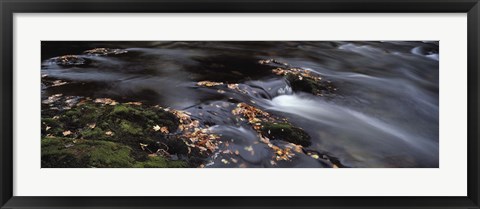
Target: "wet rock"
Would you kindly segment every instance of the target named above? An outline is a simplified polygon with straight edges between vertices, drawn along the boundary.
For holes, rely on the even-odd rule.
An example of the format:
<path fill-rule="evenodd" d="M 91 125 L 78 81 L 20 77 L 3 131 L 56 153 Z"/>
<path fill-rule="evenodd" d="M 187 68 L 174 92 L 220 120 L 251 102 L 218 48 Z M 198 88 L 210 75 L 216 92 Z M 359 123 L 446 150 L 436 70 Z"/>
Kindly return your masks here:
<path fill-rule="evenodd" d="M 82 57 L 75 55 L 65 55 L 63 56 L 55 57 L 48 60 L 48 62 L 56 64 L 62 66 L 66 67 L 81 66 L 85 65 L 89 63 L 89 60 L 86 59 Z"/>
<path fill-rule="evenodd" d="M 317 151 L 314 150 L 304 149 L 304 153 L 305 153 L 309 156 L 319 161 L 328 167 L 339 168 L 348 168 L 348 167 L 342 164 L 338 158 L 332 156 L 332 155 L 325 153 L 321 153 Z"/>
<path fill-rule="evenodd" d="M 92 49 L 84 51 L 85 54 L 90 55 L 100 56 L 115 55 L 125 54 L 129 52 L 128 51 L 123 49 L 119 49 L 101 48 L 95 48 L 93 49 Z"/>
<path fill-rule="evenodd" d="M 312 78 L 298 76 L 296 75 L 290 74 L 286 76 L 286 78 L 289 82 L 291 86 L 294 91 L 300 91 L 309 93 L 320 96 L 334 92 L 337 89 L 330 83 L 312 79 Z"/>
<path fill-rule="evenodd" d="M 306 147 L 310 146 L 311 144 L 310 136 L 304 131 L 302 129 L 295 127 L 290 124 L 286 123 L 262 123 L 261 133 L 265 136 L 272 140 L 281 140 L 285 141 Z"/>
<path fill-rule="evenodd" d="M 310 70 L 305 69 L 297 67 L 292 67 L 290 64 L 281 62 L 273 59 L 266 60 L 260 60 L 259 63 L 264 65 L 268 65 L 272 67 L 276 67 L 271 71 L 277 75 L 284 76 L 286 80 L 290 83 L 290 85 L 294 91 L 300 91 L 310 93 L 315 95 L 322 96 L 326 94 L 332 93 L 337 90 L 334 85 L 330 81 L 326 81 L 317 73 Z"/>

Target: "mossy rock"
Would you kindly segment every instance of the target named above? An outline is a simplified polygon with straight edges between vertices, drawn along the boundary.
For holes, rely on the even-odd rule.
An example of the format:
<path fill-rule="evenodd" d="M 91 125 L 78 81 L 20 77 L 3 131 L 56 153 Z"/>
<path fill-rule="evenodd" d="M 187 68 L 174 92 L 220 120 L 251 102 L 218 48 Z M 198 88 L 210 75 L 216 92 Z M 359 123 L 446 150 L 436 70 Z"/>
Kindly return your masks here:
<path fill-rule="evenodd" d="M 152 129 L 155 126 L 167 127 L 170 132 L 176 132 L 179 122 L 175 115 L 162 109 L 153 107 L 125 104 L 109 105 L 97 104 L 90 101 L 73 107 L 68 110 L 60 111 L 56 114 L 59 118 L 55 119 L 50 115 L 42 115 L 42 137 L 49 135 L 59 137 L 63 137 L 63 131 L 71 131 L 72 135 L 67 137 L 83 139 L 91 139 L 112 141 L 134 146 L 139 146 L 139 143 L 148 144 L 152 144 L 162 138 L 160 133 Z"/>
<path fill-rule="evenodd" d="M 159 149 L 168 150 L 168 154 L 176 154 L 182 156 L 191 156 L 195 148 L 191 151 L 182 139 L 180 139 L 176 136 L 178 131 L 179 119 L 172 113 L 159 108 L 144 105 L 126 104 L 121 104 L 112 105 L 95 103 L 91 101 L 85 101 L 69 109 L 59 110 L 52 114 L 44 115 L 42 110 L 42 137 L 46 139 L 50 137 L 59 138 L 69 137 L 83 143 L 88 143 L 96 141 L 101 142 L 109 142 L 130 148 L 128 156 L 134 161 L 141 162 L 150 160 L 148 154 L 154 153 Z M 50 160 L 54 162 L 58 161 L 64 163 L 63 167 L 101 167 L 104 165 L 92 165 L 88 158 L 82 159 L 78 157 L 86 157 L 74 155 L 66 149 L 59 149 L 62 155 L 46 155 L 44 159 L 53 158 Z M 169 134 L 163 131 L 155 130 L 155 126 L 167 127 Z M 74 144 L 74 147 L 82 147 L 83 144 Z M 62 148 L 66 144 L 58 144 L 58 147 Z M 48 168 L 49 163 L 42 161 Z M 125 166 L 130 167 L 134 166 L 133 163 Z M 91 152 L 87 147 L 85 152 Z M 55 163 L 55 166 L 62 166 Z"/>
<path fill-rule="evenodd" d="M 187 162 L 179 160 L 172 161 L 160 156 L 154 157 L 149 157 L 145 158 L 145 161 L 136 161 L 133 155 L 136 153 L 128 146 L 109 141 L 62 138 L 43 138 L 41 142 L 42 149 L 41 160 L 42 168 L 89 168 L 93 167 L 98 168 L 130 168 L 134 167 L 139 168 L 176 168 L 187 167 Z"/>
<path fill-rule="evenodd" d="M 291 74 L 287 74 L 286 78 L 289 82 L 291 86 L 294 91 L 300 91 L 310 93 L 316 95 L 321 95 L 329 93 L 333 91 L 334 89 L 333 85 L 330 84 L 325 82 L 319 81 L 317 81 L 311 78 L 305 77 L 299 78 L 301 77 Z"/>
<path fill-rule="evenodd" d="M 262 128 L 261 130 L 262 134 L 272 140 L 281 140 L 300 145 L 307 147 L 311 145 L 311 143 L 310 136 L 303 130 L 299 128 L 295 127 L 290 124 L 286 123 L 264 123 Z"/>
<path fill-rule="evenodd" d="M 43 168 L 63 168 L 67 167 L 82 168 L 94 167 L 109 168 L 121 168 L 132 167 L 136 161 L 131 156 L 132 151 L 130 147 L 116 143 L 107 141 L 74 139 L 64 138 L 43 138 L 41 142 L 41 163 Z"/>

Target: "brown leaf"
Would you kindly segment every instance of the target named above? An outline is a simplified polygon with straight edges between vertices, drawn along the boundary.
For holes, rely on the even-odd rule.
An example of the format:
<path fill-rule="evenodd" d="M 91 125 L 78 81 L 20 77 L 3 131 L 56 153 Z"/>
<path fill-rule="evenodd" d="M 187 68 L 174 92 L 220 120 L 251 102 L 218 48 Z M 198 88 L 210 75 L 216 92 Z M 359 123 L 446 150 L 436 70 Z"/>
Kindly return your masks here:
<path fill-rule="evenodd" d="M 160 130 L 162 133 L 167 134 L 169 133 L 168 129 L 165 125 L 164 127 L 161 127 Z"/>

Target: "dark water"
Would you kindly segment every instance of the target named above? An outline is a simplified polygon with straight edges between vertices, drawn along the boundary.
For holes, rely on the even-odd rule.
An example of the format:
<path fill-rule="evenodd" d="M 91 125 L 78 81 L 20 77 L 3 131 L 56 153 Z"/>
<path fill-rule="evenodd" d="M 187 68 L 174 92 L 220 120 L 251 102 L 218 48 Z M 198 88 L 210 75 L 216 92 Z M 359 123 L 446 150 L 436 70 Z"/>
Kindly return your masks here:
<path fill-rule="evenodd" d="M 304 129 L 312 138 L 312 144 L 308 149 L 336 157 L 346 167 L 438 167 L 439 161 L 438 91 L 439 71 L 438 42 L 42 42 L 42 73 L 51 78 L 67 81 L 66 85 L 42 89 L 42 97 L 60 93 L 67 95 L 111 98 L 128 101 L 134 100 L 189 111 L 193 117 L 213 126 L 211 130 L 222 135 L 221 140 L 228 141 L 229 147 L 224 149 L 239 150 L 245 167 L 271 167 L 270 154 L 265 144 L 258 143 L 258 136 L 252 128 L 239 126 L 233 122 L 231 111 L 239 101 L 252 104 L 271 113 L 288 118 L 291 123 Z M 337 89 L 334 95 L 323 97 L 289 90 L 288 83 L 284 78 L 271 74 L 272 67 L 259 64 L 258 60 L 271 58 L 318 73 L 335 85 Z M 60 66 L 48 61 L 49 58 L 69 54 L 81 54 L 85 50 L 99 47 L 126 49 L 128 53 L 121 56 L 92 56 L 93 63 L 86 66 Z M 196 83 L 203 80 L 233 83 L 239 83 L 242 89 L 246 89 L 248 94 L 228 92 L 222 94 L 211 88 L 199 88 Z M 321 163 L 307 155 L 299 155 L 292 161 L 275 165 L 282 167 L 324 167 Z M 222 152 L 212 154 L 207 165 L 211 167 L 228 167 L 232 165 L 220 163 Z"/>

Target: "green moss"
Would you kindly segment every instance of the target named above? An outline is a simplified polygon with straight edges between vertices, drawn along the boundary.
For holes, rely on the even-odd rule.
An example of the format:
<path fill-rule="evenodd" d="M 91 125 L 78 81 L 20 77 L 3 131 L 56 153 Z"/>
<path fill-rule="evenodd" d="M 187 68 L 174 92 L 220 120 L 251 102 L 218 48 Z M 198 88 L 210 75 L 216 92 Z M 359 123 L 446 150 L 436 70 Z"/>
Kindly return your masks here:
<path fill-rule="evenodd" d="M 311 145 L 310 137 L 306 132 L 299 128 L 295 127 L 290 124 L 286 123 L 266 123 L 261 125 L 263 125 L 263 126 L 261 130 L 262 134 L 273 140 L 281 140 L 289 142 L 307 147 Z"/>
<path fill-rule="evenodd" d="M 62 124 L 58 121 L 52 118 L 42 118 L 42 127 L 41 125 L 42 131 L 42 136 L 46 136 L 48 133 L 52 133 L 55 135 L 61 134 L 62 130 L 63 132 Z"/>
<path fill-rule="evenodd" d="M 118 104 L 120 105 L 115 105 L 111 113 L 109 114 L 114 115 L 128 116 L 130 114 L 135 114 L 137 113 L 135 108 L 126 105 Z"/>
<path fill-rule="evenodd" d="M 76 140 L 68 138 L 42 138 L 42 144 L 41 163 L 43 168 L 88 168 L 92 167 L 101 168 L 128 168 L 132 167 L 143 168 L 178 168 L 187 167 L 187 162 L 178 160 L 176 161 L 171 161 L 159 156 L 157 157 L 150 157 L 143 159 L 146 161 L 135 161 L 133 154 L 133 150 L 129 147 L 115 142 L 96 140 Z"/>
<path fill-rule="evenodd" d="M 146 161 L 142 162 L 137 162 L 134 166 L 134 167 L 141 168 L 182 168 L 187 167 L 187 163 L 183 161 L 178 160 L 176 161 L 170 161 L 162 157 L 158 156 L 154 157 L 148 157 L 150 158 Z"/>
<path fill-rule="evenodd" d="M 105 131 L 104 132 L 101 128 L 95 127 L 94 129 L 88 128 L 86 128 L 79 133 L 81 133 L 81 137 L 85 139 L 102 139 L 106 138 Z"/>
<path fill-rule="evenodd" d="M 88 144 L 86 148 L 90 148 L 91 150 L 87 155 L 89 158 L 89 164 L 93 167 L 102 167 L 100 168 L 114 167 L 121 168 L 132 167 L 134 160 L 130 155 L 131 149 L 128 147 L 111 142 L 103 141 L 99 141 L 99 143 L 93 144 Z"/>
<path fill-rule="evenodd" d="M 96 104 L 83 104 L 72 108 L 60 114 L 59 120 L 63 126 L 66 130 L 70 130 L 85 126 L 88 124 L 94 123 L 100 118 L 102 118 L 102 114 L 109 109 L 107 109 Z"/>
<path fill-rule="evenodd" d="M 132 167 L 134 163 L 134 160 L 131 156 L 131 149 L 127 146 L 108 141 L 92 140 L 75 140 L 67 138 L 43 138 L 41 144 L 42 148 L 41 152 L 41 162 L 43 168 L 81 167 L 94 167 L 113 168 Z"/>
<path fill-rule="evenodd" d="M 134 123 L 124 120 L 120 122 L 120 129 L 122 133 L 125 133 L 133 135 L 142 135 L 142 128 L 137 125 Z"/>
<path fill-rule="evenodd" d="M 41 164 L 42 168 L 56 168 L 79 167 L 86 167 L 87 163 L 87 159 L 81 156 L 76 156 L 71 150 L 65 149 L 64 139 L 54 139 L 44 138 L 41 142 Z"/>
<path fill-rule="evenodd" d="M 89 139 L 93 138 L 98 139 L 103 139 L 115 141 L 122 141 L 122 140 L 138 142 L 138 135 L 147 138 L 157 137 L 152 128 L 157 125 L 161 126 L 165 126 L 171 131 L 178 129 L 178 118 L 171 113 L 154 107 L 148 107 L 136 105 L 123 104 L 111 105 L 106 105 L 96 104 L 92 102 L 87 102 L 57 114 L 61 117 L 57 120 L 42 114 L 42 137 L 48 134 L 59 137 L 63 137 L 62 132 L 68 130 L 73 132 L 80 138 L 84 138 Z M 111 131 L 116 135 L 108 137 L 104 136 L 106 131 Z M 92 124 L 96 124 L 96 128 L 92 129 L 88 127 Z M 151 141 L 149 138 L 145 141 Z"/>

